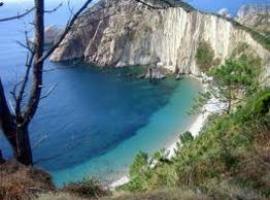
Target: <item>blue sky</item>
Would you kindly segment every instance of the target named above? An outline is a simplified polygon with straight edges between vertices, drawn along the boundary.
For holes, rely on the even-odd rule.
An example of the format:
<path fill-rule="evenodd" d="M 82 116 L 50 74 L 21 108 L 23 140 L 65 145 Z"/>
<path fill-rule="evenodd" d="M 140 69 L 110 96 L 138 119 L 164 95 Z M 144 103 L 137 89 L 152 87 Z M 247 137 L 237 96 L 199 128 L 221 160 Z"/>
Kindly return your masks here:
<path fill-rule="evenodd" d="M 270 4 L 270 0 L 185 0 L 195 7 L 201 10 L 213 12 L 216 12 L 222 8 L 228 8 L 231 13 L 234 15 L 241 5 L 246 4 L 252 4 L 256 3 L 263 4 L 263 3 Z M 25 2 L 25 1 L 29 2 L 33 2 L 35 0 L 0 0 L 7 4 L 11 2 Z M 45 0 L 47 4 L 48 3 L 57 3 L 62 2 L 67 0 Z M 80 2 L 80 3 L 84 1 L 85 0 L 71 0 L 71 2 L 75 3 Z"/>
<path fill-rule="evenodd" d="M 187 0 L 187 2 L 188 2 L 193 5 L 193 6 L 202 10 L 208 11 L 215 12 L 222 8 L 226 8 L 234 15 L 241 5 L 246 4 L 252 4 L 256 3 L 263 4 L 263 3 L 270 4 L 270 0 Z"/>

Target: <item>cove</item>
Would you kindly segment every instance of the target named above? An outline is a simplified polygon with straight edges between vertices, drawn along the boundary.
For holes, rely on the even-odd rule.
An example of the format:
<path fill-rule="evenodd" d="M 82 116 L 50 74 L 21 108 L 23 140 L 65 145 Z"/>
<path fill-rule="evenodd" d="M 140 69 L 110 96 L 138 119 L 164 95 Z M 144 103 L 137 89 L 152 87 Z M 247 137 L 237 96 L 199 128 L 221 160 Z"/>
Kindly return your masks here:
<path fill-rule="evenodd" d="M 188 78 L 177 81 L 171 78 L 156 82 L 136 78 L 129 75 L 129 69 L 101 70 L 92 66 L 88 66 L 81 63 L 67 63 L 57 64 L 47 61 L 45 65 L 44 82 L 44 94 L 55 86 L 53 93 L 47 98 L 42 100 L 38 112 L 33 121 L 30 128 L 30 134 L 35 165 L 50 172 L 56 185 L 60 187 L 67 183 L 78 181 L 90 177 L 95 177 L 105 182 L 114 180 L 126 174 L 129 166 L 138 152 L 143 151 L 151 153 L 169 145 L 173 141 L 175 141 L 179 134 L 189 126 L 194 117 L 187 114 L 193 103 L 193 99 L 201 89 L 201 85 L 195 80 Z M 20 79 L 24 72 L 25 51 L 13 41 L 24 41 L 24 35 L 19 33 L 24 27 L 23 22 L 13 21 L 9 23 L 1 23 L 0 40 L 1 44 L 0 51 L 0 73 L 7 95 L 12 99 L 9 93 Z M 0 133 L 0 146 L 6 158 L 12 158 L 10 147 Z M 49 23 L 56 23 L 57 19 L 49 14 Z M 2 13 L 7 17 L 11 14 L 8 9 Z M 16 6 L 9 9 L 16 14 L 18 9 Z M 59 20 L 58 24 L 62 24 L 67 17 L 63 16 L 63 20 Z"/>
<path fill-rule="evenodd" d="M 95 177 L 104 182 L 110 182 L 128 173 L 128 167 L 132 162 L 137 153 L 141 151 L 152 153 L 159 150 L 175 141 L 178 136 L 191 122 L 194 118 L 187 114 L 193 103 L 193 99 L 201 89 L 199 83 L 192 79 L 186 78 L 179 81 L 172 79 L 168 79 L 153 83 L 146 80 L 141 80 L 134 78 L 130 78 L 119 72 L 122 70 L 116 69 L 107 72 L 103 72 L 85 67 L 80 67 L 73 70 L 65 71 L 61 73 L 66 78 L 60 78 L 66 83 L 58 90 L 64 90 L 61 92 L 56 92 L 54 97 L 50 97 L 48 104 L 53 105 L 63 93 L 63 99 L 59 99 L 58 109 L 53 108 L 49 109 L 47 105 L 46 110 L 40 112 L 49 113 L 45 118 L 43 113 L 40 118 L 44 119 L 48 125 L 48 117 L 53 115 L 55 120 L 51 120 L 48 127 L 54 127 L 54 131 L 48 129 L 49 135 L 46 141 L 35 151 L 35 155 L 38 165 L 50 171 L 57 186 L 87 178 Z M 35 126 L 42 127 L 42 119 L 37 119 Z"/>
<path fill-rule="evenodd" d="M 156 82 L 129 76 L 129 69 L 124 69 L 100 70 L 100 69 L 82 64 L 67 64 L 57 64 L 46 62 L 47 67 L 54 66 L 57 70 L 46 73 L 44 93 L 56 84 L 56 90 L 41 103 L 38 113 L 31 126 L 31 140 L 35 165 L 44 169 L 51 173 L 55 184 L 60 187 L 67 183 L 79 181 L 88 178 L 94 177 L 105 182 L 110 182 L 128 173 L 128 168 L 139 151 L 152 153 L 171 144 L 178 136 L 192 121 L 194 117 L 187 114 L 193 103 L 193 99 L 201 89 L 200 83 L 190 78 L 185 78 L 178 81 L 173 78 L 169 78 Z M 0 145 L 4 145 L 4 149 L 8 148 L 5 140 L 0 138 Z"/>

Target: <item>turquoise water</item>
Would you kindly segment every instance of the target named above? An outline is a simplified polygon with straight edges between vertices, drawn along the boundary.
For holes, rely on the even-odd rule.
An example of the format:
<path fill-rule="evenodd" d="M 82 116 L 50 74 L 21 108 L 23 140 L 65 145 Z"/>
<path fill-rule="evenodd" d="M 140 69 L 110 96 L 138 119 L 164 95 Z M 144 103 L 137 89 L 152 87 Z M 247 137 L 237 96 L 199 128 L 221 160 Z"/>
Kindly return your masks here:
<path fill-rule="evenodd" d="M 44 93 L 56 85 L 54 92 L 40 104 L 39 110 L 30 127 L 32 145 L 35 165 L 51 172 L 54 180 L 58 186 L 90 176 L 98 177 L 105 181 L 111 181 L 127 173 L 127 169 L 136 154 L 140 151 L 153 152 L 165 147 L 176 139 L 177 135 L 191 123 L 193 117 L 186 114 L 192 104 L 192 100 L 200 90 L 200 84 L 194 80 L 186 78 L 180 81 L 169 79 L 157 82 L 151 82 L 128 76 L 129 70 L 122 69 L 106 70 L 101 70 L 94 67 L 80 63 L 65 63 L 57 64 L 47 61 L 45 69 L 54 69 L 44 73 Z M 13 87 L 20 79 L 24 71 L 25 51 L 14 42 L 23 39 L 22 30 L 29 27 L 27 19 L 5 23 L 0 23 L 0 74 L 11 106 L 13 102 L 9 94 Z M 0 147 L 6 157 L 11 159 L 11 150 L 3 137 L 0 133 Z M 17 11 L 18 7 L 10 6 L 6 9 L 1 8 L 0 16 L 11 15 Z M 50 15 L 46 24 L 61 24 L 65 15 L 59 18 Z"/>
<path fill-rule="evenodd" d="M 190 108 L 192 104 L 192 100 L 199 90 L 199 84 L 190 79 L 183 79 L 177 83 L 171 80 L 166 80 L 169 82 L 174 82 L 170 84 L 176 84 L 174 90 L 169 96 L 165 97 L 167 102 L 156 110 L 146 119 L 147 123 L 143 127 L 139 128 L 132 133 L 133 136 L 119 143 L 116 147 L 105 153 L 99 156 L 81 163 L 73 167 L 54 171 L 54 180 L 56 184 L 60 185 L 65 181 L 69 182 L 70 181 L 81 180 L 82 178 L 94 176 L 102 180 L 110 181 L 120 177 L 124 174 L 127 174 L 127 168 L 133 160 L 135 156 L 139 151 L 143 151 L 152 153 L 162 148 L 167 146 L 178 137 L 178 135 L 192 122 L 192 116 L 188 116 L 187 112 Z M 142 109 L 140 115 L 147 115 L 147 112 L 143 106 L 139 104 L 133 106 L 136 106 L 140 109 Z M 150 90 L 154 89 L 146 83 L 141 89 L 149 87 Z M 114 118 L 112 123 L 122 123 L 122 121 L 119 122 L 118 119 Z M 123 117 L 131 121 L 133 118 L 127 115 Z M 146 95 L 151 95 L 152 91 L 148 91 Z M 153 98 L 151 101 L 156 101 Z M 148 98 L 144 100 L 149 101 Z"/>

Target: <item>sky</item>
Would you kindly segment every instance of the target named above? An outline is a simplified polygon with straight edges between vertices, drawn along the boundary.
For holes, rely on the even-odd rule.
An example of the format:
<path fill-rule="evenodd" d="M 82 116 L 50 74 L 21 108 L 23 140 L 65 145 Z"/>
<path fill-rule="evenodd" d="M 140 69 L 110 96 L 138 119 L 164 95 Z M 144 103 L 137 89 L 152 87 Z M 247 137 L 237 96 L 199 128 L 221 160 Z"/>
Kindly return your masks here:
<path fill-rule="evenodd" d="M 193 5 L 193 6 L 202 10 L 213 12 L 217 12 L 219 10 L 223 8 L 227 8 L 230 12 L 230 13 L 235 14 L 242 4 L 270 4 L 270 0 L 187 0 L 187 2 L 188 2 Z"/>
<path fill-rule="evenodd" d="M 185 0 L 188 2 L 196 8 L 200 9 L 201 10 L 212 12 L 216 12 L 221 9 L 224 8 L 226 8 L 234 15 L 240 7 L 241 5 L 246 4 L 252 4 L 256 3 L 263 4 L 263 3 L 270 4 L 270 0 Z M 27 2 L 33 2 L 33 0 L 0 0 L 7 4 L 9 3 L 20 2 L 20 3 Z M 62 2 L 67 0 L 45 0 L 45 2 L 49 4 L 52 3 L 57 3 Z M 71 0 L 71 1 L 80 3 L 84 1 L 85 0 Z"/>

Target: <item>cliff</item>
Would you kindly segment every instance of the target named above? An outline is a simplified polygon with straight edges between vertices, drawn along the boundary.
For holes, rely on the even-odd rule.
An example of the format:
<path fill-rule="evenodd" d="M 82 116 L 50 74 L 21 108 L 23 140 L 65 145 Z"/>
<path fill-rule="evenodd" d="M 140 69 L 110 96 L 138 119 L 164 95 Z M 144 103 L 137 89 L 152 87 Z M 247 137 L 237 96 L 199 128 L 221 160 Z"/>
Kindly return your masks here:
<path fill-rule="evenodd" d="M 89 63 L 93 63 L 100 66 L 116 66 L 145 65 L 155 63 L 163 63 L 163 67 L 172 71 L 176 70 L 182 73 L 190 73 L 198 75 L 200 71 L 195 59 L 196 51 L 200 42 L 205 41 L 209 43 L 214 51 L 215 58 L 222 61 L 226 58 L 230 56 L 234 49 L 241 43 L 247 43 L 262 58 L 264 66 L 269 70 L 270 53 L 263 46 L 253 39 L 252 35 L 229 20 L 211 14 L 203 13 L 189 7 L 185 4 L 170 7 L 157 4 L 151 4 L 156 8 L 152 8 L 134 0 L 102 0 L 82 15 L 77 21 L 59 48 L 55 50 L 50 59 L 53 61 L 63 61 L 77 58 L 81 58 Z"/>
<path fill-rule="evenodd" d="M 262 4 L 251 4 L 249 5 L 242 5 L 238 12 L 236 20 L 240 23 L 245 25 L 246 26 L 254 28 L 258 31 L 260 31 L 269 34 L 270 32 L 270 4 L 266 5 Z"/>

